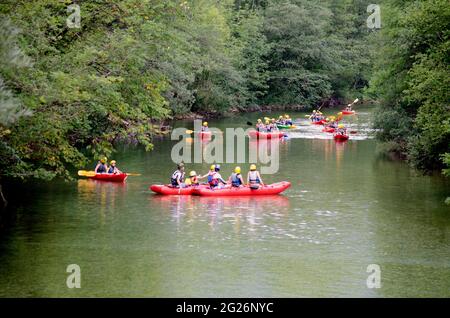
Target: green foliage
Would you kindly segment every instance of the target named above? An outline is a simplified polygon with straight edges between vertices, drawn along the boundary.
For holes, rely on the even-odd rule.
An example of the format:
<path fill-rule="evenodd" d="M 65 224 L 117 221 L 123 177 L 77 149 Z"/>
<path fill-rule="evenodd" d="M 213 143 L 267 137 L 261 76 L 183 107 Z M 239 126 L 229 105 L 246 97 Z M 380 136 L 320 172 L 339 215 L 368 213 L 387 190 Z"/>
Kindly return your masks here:
<path fill-rule="evenodd" d="M 386 2 L 384 9 L 384 27 L 379 36 L 378 40 L 382 48 L 375 67 L 375 72 L 372 78 L 370 91 L 382 100 L 382 106 L 377 114 L 376 127 L 383 131 L 378 135 L 384 141 L 391 140 L 403 145 L 412 164 L 419 169 L 426 170 L 440 169 L 442 165 L 441 157 L 446 153 L 450 152 L 450 107 L 448 103 L 450 99 L 450 79 L 448 75 L 449 69 L 450 44 L 449 40 L 450 28 L 450 8 L 446 0 L 437 0 L 405 2 L 391 0 Z M 394 125 L 397 119 L 399 124 Z"/>

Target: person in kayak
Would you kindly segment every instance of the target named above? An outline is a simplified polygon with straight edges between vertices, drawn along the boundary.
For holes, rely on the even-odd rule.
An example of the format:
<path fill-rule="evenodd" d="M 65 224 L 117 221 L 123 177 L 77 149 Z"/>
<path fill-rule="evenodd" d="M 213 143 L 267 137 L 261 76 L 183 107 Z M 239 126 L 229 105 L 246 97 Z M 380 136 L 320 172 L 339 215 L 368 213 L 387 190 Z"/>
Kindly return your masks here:
<path fill-rule="evenodd" d="M 206 132 L 209 131 L 208 122 L 203 122 L 203 124 L 201 130 L 202 132 Z"/>
<path fill-rule="evenodd" d="M 336 134 L 339 135 L 347 135 L 347 130 L 343 124 L 339 124 L 338 127 L 337 131 L 336 129 Z"/>
<path fill-rule="evenodd" d="M 115 160 L 111 160 L 110 162 L 110 166 L 107 173 L 110 174 L 121 174 L 122 172 L 118 169 L 116 165 L 116 161 Z"/>
<path fill-rule="evenodd" d="M 285 121 L 283 116 L 281 115 L 280 115 L 276 123 L 281 125 L 285 125 Z"/>
<path fill-rule="evenodd" d="M 185 181 L 185 185 L 188 186 L 198 186 L 199 184 L 199 179 L 195 171 L 191 171 L 188 178 Z"/>
<path fill-rule="evenodd" d="M 347 111 L 352 111 L 352 104 L 348 104 L 345 109 Z"/>
<path fill-rule="evenodd" d="M 239 187 L 243 186 L 244 182 L 241 173 L 241 169 L 239 166 L 235 168 L 234 171 L 229 178 L 228 182 L 231 183 L 232 187 Z"/>
<path fill-rule="evenodd" d="M 94 170 L 97 174 L 103 173 L 107 173 L 108 172 L 107 159 L 106 157 L 102 157 L 98 162 Z"/>
<path fill-rule="evenodd" d="M 214 172 L 211 176 L 211 179 L 208 175 L 208 182 L 211 188 L 221 188 L 222 186 L 227 184 L 223 179 L 220 173 L 219 174 L 220 169 L 220 165 L 216 164 L 215 167 Z"/>
<path fill-rule="evenodd" d="M 285 124 L 290 126 L 294 125 L 293 124 L 292 120 L 288 114 L 286 114 L 285 117 Z"/>
<path fill-rule="evenodd" d="M 247 179 L 247 184 L 253 189 L 257 189 L 261 186 L 264 186 L 264 184 L 260 175 L 256 168 L 256 165 L 254 164 L 253 163 L 250 167 L 250 171 L 248 172 Z"/>
<path fill-rule="evenodd" d="M 177 170 L 172 174 L 171 179 L 171 183 L 172 187 L 178 187 L 182 188 L 185 187 L 184 181 L 185 175 L 184 169 L 184 165 L 183 163 L 179 163 L 177 166 Z"/>

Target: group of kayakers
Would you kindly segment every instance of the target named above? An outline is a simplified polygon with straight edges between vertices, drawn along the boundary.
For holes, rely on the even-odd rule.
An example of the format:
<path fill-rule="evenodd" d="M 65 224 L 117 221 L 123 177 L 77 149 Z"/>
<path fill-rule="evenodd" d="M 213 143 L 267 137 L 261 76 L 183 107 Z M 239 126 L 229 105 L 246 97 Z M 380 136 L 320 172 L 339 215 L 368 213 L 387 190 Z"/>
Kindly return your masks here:
<path fill-rule="evenodd" d="M 292 126 L 293 122 L 289 115 L 285 114 L 284 116 L 280 115 L 278 119 L 265 117 L 263 123 L 262 119 L 258 119 L 256 125 L 256 130 L 259 132 L 272 132 L 279 131 L 278 125 L 287 126 Z"/>
<path fill-rule="evenodd" d="M 181 163 L 177 165 L 177 170 L 174 171 L 170 179 L 171 187 L 182 188 L 200 185 L 200 179 L 206 179 L 205 184 L 209 185 L 211 188 L 240 187 L 244 186 L 246 184 L 251 188 L 257 189 L 264 184 L 255 164 L 250 164 L 250 170 L 247 175 L 246 183 L 241 174 L 241 169 L 238 165 L 231 174 L 227 181 L 223 179 L 220 173 L 221 168 L 219 164 L 214 164 L 210 166 L 210 171 L 204 175 L 199 175 L 194 171 L 190 171 L 189 176 L 185 177 L 185 165 Z"/>
<path fill-rule="evenodd" d="M 109 167 L 107 161 L 108 161 L 107 157 L 102 157 L 98 162 L 94 170 L 96 174 L 119 174 L 123 173 L 117 168 L 116 161 L 111 159 Z"/>

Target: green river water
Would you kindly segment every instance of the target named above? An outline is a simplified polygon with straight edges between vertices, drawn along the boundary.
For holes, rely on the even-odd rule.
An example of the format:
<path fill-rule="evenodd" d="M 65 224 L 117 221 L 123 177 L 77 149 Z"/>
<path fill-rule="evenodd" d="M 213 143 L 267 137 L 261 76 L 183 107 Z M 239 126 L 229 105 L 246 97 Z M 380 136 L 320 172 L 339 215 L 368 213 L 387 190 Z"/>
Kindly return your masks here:
<path fill-rule="evenodd" d="M 358 133 L 345 143 L 336 143 L 318 128 L 308 124 L 302 113 L 290 114 L 299 122 L 299 129 L 289 133 L 290 137 L 280 145 L 280 171 L 274 175 L 262 175 L 266 183 L 287 180 L 293 185 L 280 196 L 228 198 L 211 198 L 184 196 L 157 196 L 147 190 L 151 183 L 166 183 L 175 166 L 169 155 L 175 142 L 167 139 L 155 140 L 155 150 L 148 153 L 137 147 L 124 147 L 114 156 L 123 170 L 142 173 L 141 177 L 131 177 L 123 184 L 80 179 L 76 182 L 28 183 L 24 185 L 14 185 L 12 216 L 0 234 L 0 297 L 450 297 L 450 207 L 443 202 L 450 193 L 450 183 L 439 176 L 421 176 L 402 162 L 390 161 L 377 155 L 377 142 L 370 137 L 370 109 L 362 109 L 357 117 L 345 119 Z M 246 127 L 246 120 L 256 121 L 258 113 L 209 122 L 213 127 Z M 77 263 L 81 269 L 81 289 L 69 289 L 66 285 L 66 266 Z M 368 264 L 378 264 L 381 269 L 381 288 L 369 289 L 366 284 Z M 206 173 L 210 164 L 188 164 L 188 170 Z M 222 164 L 222 173 L 228 176 L 235 164 Z M 240 164 L 246 174 L 249 164 Z"/>

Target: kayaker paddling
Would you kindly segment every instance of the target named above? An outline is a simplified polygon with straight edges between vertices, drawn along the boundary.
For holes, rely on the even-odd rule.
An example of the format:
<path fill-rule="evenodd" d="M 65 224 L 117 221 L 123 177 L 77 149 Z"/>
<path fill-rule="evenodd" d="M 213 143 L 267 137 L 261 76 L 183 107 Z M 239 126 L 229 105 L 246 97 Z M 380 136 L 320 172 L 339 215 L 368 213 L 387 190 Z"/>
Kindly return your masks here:
<path fill-rule="evenodd" d="M 107 157 L 102 157 L 98 162 L 94 170 L 96 174 L 107 173 L 108 171 L 107 161 Z"/>
<path fill-rule="evenodd" d="M 343 124 L 339 124 L 338 127 L 338 129 L 336 131 L 336 135 L 347 135 L 347 130 Z"/>
<path fill-rule="evenodd" d="M 115 160 L 111 160 L 110 162 L 110 166 L 108 170 L 108 174 L 121 174 L 122 172 L 118 169 L 116 165 L 116 161 Z"/>

